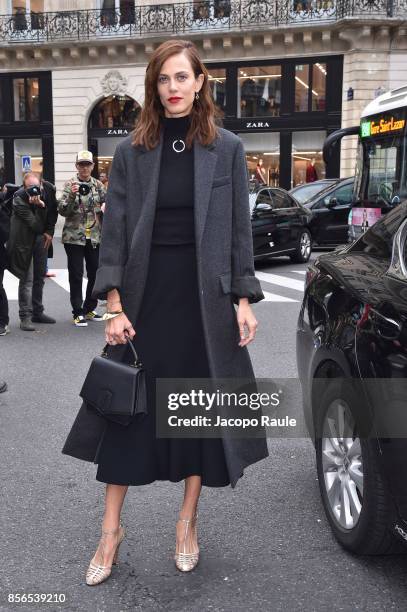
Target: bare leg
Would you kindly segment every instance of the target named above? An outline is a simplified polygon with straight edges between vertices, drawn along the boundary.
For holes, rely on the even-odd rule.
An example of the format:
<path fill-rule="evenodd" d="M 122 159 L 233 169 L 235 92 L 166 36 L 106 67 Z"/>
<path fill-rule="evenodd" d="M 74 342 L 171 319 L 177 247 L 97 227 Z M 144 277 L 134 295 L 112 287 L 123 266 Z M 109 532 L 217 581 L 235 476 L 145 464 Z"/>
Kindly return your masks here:
<path fill-rule="evenodd" d="M 202 486 L 201 483 L 201 477 L 197 475 L 195 475 L 185 478 L 185 486 L 183 503 L 178 517 L 188 519 L 194 516 L 197 509 L 200 494 Z M 197 552 L 198 550 L 196 527 L 192 525 L 186 530 L 184 521 L 178 521 L 176 527 L 176 553 L 184 549 L 184 540 L 185 542 L 185 552 Z M 187 537 L 185 541 L 185 533 L 187 530 Z"/>
<path fill-rule="evenodd" d="M 111 532 L 117 532 L 120 524 L 120 516 L 122 507 L 128 487 L 119 485 L 107 484 L 105 498 L 105 510 L 102 529 Z M 104 536 L 103 544 L 100 542 L 94 558 L 94 563 L 107 566 L 111 565 L 116 547 L 117 537 L 114 533 Z"/>

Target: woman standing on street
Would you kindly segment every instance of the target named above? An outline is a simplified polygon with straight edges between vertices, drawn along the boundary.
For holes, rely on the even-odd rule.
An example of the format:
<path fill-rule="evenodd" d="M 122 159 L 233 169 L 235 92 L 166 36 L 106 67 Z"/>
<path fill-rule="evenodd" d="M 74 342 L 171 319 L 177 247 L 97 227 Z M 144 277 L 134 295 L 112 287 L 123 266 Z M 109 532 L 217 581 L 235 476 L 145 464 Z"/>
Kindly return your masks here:
<path fill-rule="evenodd" d="M 196 525 L 198 501 L 202 485 L 210 487 L 235 486 L 245 467 L 269 456 L 265 437 L 247 438 L 230 438 L 222 432 L 222 438 L 156 438 L 155 378 L 255 378 L 246 345 L 255 337 L 257 322 L 249 304 L 265 298 L 254 272 L 246 158 L 240 138 L 215 124 L 217 112 L 212 99 L 207 72 L 192 41 L 171 40 L 159 45 L 150 59 L 145 76 L 145 102 L 134 132 L 117 146 L 110 174 L 98 271 L 93 296 L 107 299 L 107 312 L 121 312 L 107 321 L 105 333 L 112 359 L 131 362 L 131 353 L 125 341 L 131 338 L 146 371 L 148 414 L 142 421 L 136 420 L 126 427 L 103 419 L 83 403 L 63 449 L 63 453 L 99 464 L 96 479 L 107 484 L 101 541 L 88 569 L 86 580 L 89 585 L 99 584 L 109 576 L 124 534 L 120 521 L 121 509 L 128 487 L 164 480 L 175 482 L 185 479 L 185 493 L 176 527 L 175 564 L 180 571 L 190 571 L 196 566 L 199 556 Z"/>

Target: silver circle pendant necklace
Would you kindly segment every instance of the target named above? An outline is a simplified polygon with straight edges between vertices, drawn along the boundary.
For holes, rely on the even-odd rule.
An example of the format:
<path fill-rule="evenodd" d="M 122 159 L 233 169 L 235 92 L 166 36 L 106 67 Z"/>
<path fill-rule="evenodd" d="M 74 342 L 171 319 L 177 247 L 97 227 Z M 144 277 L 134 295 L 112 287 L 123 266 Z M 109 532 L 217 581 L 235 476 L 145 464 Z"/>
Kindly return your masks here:
<path fill-rule="evenodd" d="M 185 143 L 182 139 L 178 139 L 173 141 L 172 146 L 173 150 L 177 153 L 180 153 L 184 151 L 185 149 Z M 181 143 L 180 144 L 176 146 L 177 143 Z"/>

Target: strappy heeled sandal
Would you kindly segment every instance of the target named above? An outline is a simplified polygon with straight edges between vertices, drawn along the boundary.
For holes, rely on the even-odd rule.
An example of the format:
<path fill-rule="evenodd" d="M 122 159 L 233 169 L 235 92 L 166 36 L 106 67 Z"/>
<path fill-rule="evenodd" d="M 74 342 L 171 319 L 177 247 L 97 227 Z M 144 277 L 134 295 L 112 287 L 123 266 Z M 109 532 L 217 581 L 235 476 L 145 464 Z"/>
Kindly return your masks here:
<path fill-rule="evenodd" d="M 178 519 L 177 523 L 178 522 L 185 522 L 185 528 L 184 539 L 182 547 L 182 552 L 175 553 L 174 558 L 177 569 L 181 571 L 186 572 L 193 570 L 196 566 L 199 560 L 199 547 L 197 552 L 187 553 L 185 552 L 187 535 L 188 535 L 188 529 L 191 523 L 191 527 L 196 525 L 196 521 L 198 517 L 198 512 L 193 517 L 189 519 Z"/>
<path fill-rule="evenodd" d="M 112 565 L 108 566 L 100 565 L 93 562 L 94 558 L 90 562 L 86 575 L 86 585 L 93 586 L 99 584 L 105 581 L 111 575 L 112 566 L 117 564 L 119 549 L 122 542 L 125 536 L 125 532 L 124 527 L 120 524 L 119 529 L 107 531 L 102 529 L 101 546 L 101 554 L 103 560 L 105 545 L 105 539 L 107 535 L 118 535 L 118 538 L 114 555 Z"/>

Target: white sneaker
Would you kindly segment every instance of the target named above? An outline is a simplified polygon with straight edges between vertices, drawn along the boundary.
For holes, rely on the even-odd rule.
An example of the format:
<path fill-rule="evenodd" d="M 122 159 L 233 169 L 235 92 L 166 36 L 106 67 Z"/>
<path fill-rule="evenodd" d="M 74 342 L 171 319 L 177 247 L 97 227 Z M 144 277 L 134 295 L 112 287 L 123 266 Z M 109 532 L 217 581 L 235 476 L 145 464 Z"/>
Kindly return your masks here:
<path fill-rule="evenodd" d="M 8 333 L 10 333 L 10 330 L 8 325 L 4 325 L 6 326 L 0 326 L 0 336 L 4 336 Z"/>
<path fill-rule="evenodd" d="M 82 315 L 80 315 L 72 320 L 75 326 L 80 327 L 88 326 L 88 324 L 84 316 Z"/>

